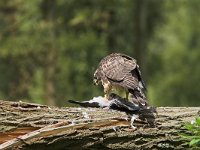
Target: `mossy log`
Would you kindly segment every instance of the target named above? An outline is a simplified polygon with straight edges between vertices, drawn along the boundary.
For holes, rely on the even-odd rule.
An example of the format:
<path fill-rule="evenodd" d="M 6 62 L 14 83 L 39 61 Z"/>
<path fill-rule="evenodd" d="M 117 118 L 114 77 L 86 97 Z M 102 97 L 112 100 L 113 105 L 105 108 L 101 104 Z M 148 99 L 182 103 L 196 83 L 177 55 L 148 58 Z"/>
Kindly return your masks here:
<path fill-rule="evenodd" d="M 133 129 L 130 124 L 130 121 L 124 112 L 114 111 L 97 108 L 75 108 L 71 107 L 61 108 L 29 103 L 21 102 L 0 101 L 0 149 L 28 149 L 33 150 L 38 149 L 42 150 L 43 149 L 67 149 L 72 150 L 79 149 L 131 149 L 189 149 L 187 141 L 183 140 L 179 135 L 187 132 L 183 126 L 185 122 L 190 122 L 195 119 L 195 117 L 199 115 L 200 111 L 200 107 L 161 107 L 157 108 L 156 125 L 155 127 L 149 127 L 144 121 L 136 120 L 133 124 L 137 129 Z"/>

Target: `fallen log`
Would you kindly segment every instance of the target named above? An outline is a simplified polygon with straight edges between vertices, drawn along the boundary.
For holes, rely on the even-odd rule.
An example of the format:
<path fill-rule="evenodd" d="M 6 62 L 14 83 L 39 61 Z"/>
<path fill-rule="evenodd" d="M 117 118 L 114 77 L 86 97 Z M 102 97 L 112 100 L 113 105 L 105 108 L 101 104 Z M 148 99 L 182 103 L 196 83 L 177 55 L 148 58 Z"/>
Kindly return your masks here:
<path fill-rule="evenodd" d="M 185 149 L 189 148 L 187 141 L 181 139 L 180 135 L 188 132 L 183 126 L 185 122 L 190 122 L 200 115 L 200 107 L 161 107 L 157 108 L 156 127 L 149 127 L 145 121 L 136 120 L 132 123 L 137 129 L 132 128 L 130 121 L 124 112 L 115 111 L 97 108 L 81 108 L 65 107 L 61 108 L 48 106 L 44 105 L 20 102 L 0 101 L 0 149 L 41 149 L 98 149 Z"/>

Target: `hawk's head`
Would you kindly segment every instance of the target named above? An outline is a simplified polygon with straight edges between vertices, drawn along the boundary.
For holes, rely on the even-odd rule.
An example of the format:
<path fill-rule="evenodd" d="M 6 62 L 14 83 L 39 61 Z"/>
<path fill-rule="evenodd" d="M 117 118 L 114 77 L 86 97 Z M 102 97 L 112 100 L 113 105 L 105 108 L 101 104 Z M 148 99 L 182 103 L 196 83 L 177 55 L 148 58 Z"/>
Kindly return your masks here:
<path fill-rule="evenodd" d="M 95 85 L 98 85 L 100 83 L 101 79 L 97 70 L 96 70 L 94 74 L 93 81 Z"/>

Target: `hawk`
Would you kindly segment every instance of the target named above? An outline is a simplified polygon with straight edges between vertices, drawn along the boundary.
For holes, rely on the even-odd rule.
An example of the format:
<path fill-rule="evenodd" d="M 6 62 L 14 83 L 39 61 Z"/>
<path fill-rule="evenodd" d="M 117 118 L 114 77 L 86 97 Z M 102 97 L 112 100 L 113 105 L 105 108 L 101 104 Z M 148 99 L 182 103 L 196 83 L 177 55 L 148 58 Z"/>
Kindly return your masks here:
<path fill-rule="evenodd" d="M 125 90 L 126 94 L 126 99 L 129 99 L 129 92 L 131 95 L 131 101 L 139 105 L 147 105 L 147 103 L 145 95 L 143 91 L 145 88 L 146 90 L 145 85 L 141 76 L 141 73 L 139 69 L 139 65 L 137 63 L 135 59 L 127 55 L 119 53 L 112 53 L 101 60 L 94 74 L 94 77 L 93 82 L 97 85 L 101 82 L 103 86 L 105 95 L 105 98 L 108 99 L 109 95 L 114 87 L 116 89 L 121 89 Z"/>

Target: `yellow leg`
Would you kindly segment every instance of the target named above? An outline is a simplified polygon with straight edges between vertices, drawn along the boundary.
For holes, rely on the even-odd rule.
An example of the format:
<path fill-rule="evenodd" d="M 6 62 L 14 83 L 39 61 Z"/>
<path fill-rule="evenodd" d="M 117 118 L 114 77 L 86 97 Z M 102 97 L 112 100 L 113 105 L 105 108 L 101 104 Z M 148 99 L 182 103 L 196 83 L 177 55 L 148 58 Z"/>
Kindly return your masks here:
<path fill-rule="evenodd" d="M 112 87 L 110 83 L 111 82 L 108 82 L 103 84 L 104 90 L 105 96 L 104 94 L 105 99 L 109 100 L 110 90 L 111 92 Z"/>
<path fill-rule="evenodd" d="M 107 101 L 109 98 L 109 94 L 106 93 L 104 96 Z"/>
<path fill-rule="evenodd" d="M 129 92 L 128 91 L 124 91 L 126 92 L 126 99 L 129 100 Z"/>

